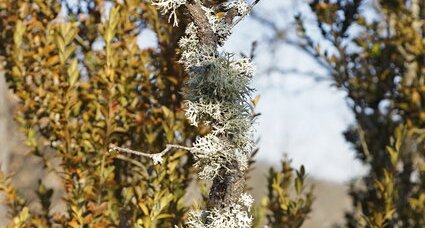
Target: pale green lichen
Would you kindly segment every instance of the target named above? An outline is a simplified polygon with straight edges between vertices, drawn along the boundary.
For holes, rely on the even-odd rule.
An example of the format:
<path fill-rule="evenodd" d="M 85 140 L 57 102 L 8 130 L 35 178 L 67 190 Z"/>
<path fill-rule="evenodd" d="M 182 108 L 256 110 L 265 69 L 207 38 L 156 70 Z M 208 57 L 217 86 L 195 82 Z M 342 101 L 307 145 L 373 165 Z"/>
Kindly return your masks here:
<path fill-rule="evenodd" d="M 169 21 L 170 23 L 171 19 L 174 19 L 173 26 L 178 26 L 178 22 L 176 12 L 177 8 L 178 8 L 182 5 L 186 4 L 186 0 L 155 0 L 157 1 L 153 1 L 153 5 L 157 6 L 161 11 L 161 12 L 165 14 L 169 14 Z"/>
<path fill-rule="evenodd" d="M 245 193 L 240 196 L 238 201 L 221 209 L 214 209 L 210 211 L 191 211 L 189 215 L 189 219 L 187 225 L 191 228 L 215 228 L 219 227 L 234 228 L 248 228 L 252 227 L 253 218 L 249 214 L 253 201 L 253 199 L 251 195 Z M 210 221 L 209 223 L 205 223 L 204 220 Z"/>
<path fill-rule="evenodd" d="M 179 44 L 181 57 L 180 61 L 184 66 L 189 75 L 186 93 L 186 117 L 193 126 L 209 126 L 211 130 L 208 134 L 198 137 L 190 150 L 195 156 L 195 165 L 199 170 L 198 174 L 201 179 L 212 180 L 220 175 L 226 175 L 226 172 L 242 172 L 247 169 L 250 154 L 253 149 L 251 108 L 249 104 L 251 89 L 249 85 L 254 74 L 254 68 L 249 58 L 237 58 L 234 54 L 217 52 L 217 46 L 211 47 L 203 45 L 198 36 L 198 29 L 195 23 L 189 23 L 186 29 L 184 37 L 180 39 Z M 244 193 L 238 199 L 234 199 L 231 204 L 223 208 L 214 208 L 202 211 L 192 211 L 187 225 L 194 228 L 227 227 L 252 227 L 252 217 L 248 214 L 253 201 L 251 196 Z M 226 23 L 222 18 L 218 18 L 213 10 L 204 6 L 199 2 L 205 14 L 210 26 L 217 38 L 217 44 L 221 45 L 230 34 L 231 24 Z M 171 3 L 165 0 L 155 2 L 162 10 L 175 16 L 175 10 L 186 1 L 181 0 Z M 226 4 L 228 9 L 235 8 L 239 17 L 246 15 L 250 9 L 249 5 L 241 0 Z"/>
<path fill-rule="evenodd" d="M 239 15 L 244 15 L 248 14 L 251 9 L 250 5 L 248 4 L 243 0 L 236 0 L 238 1 L 233 1 L 228 3 L 227 6 L 228 9 L 235 8 L 237 9 Z"/>

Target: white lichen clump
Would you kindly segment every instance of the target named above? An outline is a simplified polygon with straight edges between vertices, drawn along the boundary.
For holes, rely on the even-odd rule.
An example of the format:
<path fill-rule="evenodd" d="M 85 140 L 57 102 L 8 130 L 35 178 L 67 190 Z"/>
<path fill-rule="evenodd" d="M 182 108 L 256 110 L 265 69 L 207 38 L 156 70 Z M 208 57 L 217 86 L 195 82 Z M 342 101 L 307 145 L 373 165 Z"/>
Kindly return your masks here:
<path fill-rule="evenodd" d="M 222 209 L 214 209 L 210 211 L 194 211 L 190 212 L 188 221 L 187 225 L 192 228 L 215 228 L 219 227 L 234 228 L 248 228 L 252 227 L 252 216 L 249 215 L 250 209 L 253 203 L 253 199 L 251 195 L 243 193 L 237 202 Z M 203 220 L 211 221 L 209 223 L 205 224 Z"/>
<path fill-rule="evenodd" d="M 189 77 L 186 93 L 186 115 L 191 124 L 195 126 L 207 126 L 210 130 L 208 134 L 197 138 L 190 150 L 194 155 L 200 178 L 211 181 L 215 178 L 235 172 L 244 172 L 248 167 L 249 157 L 254 145 L 251 127 L 252 123 L 252 117 L 249 100 L 251 91 L 249 85 L 254 73 L 254 68 L 249 58 L 238 58 L 229 53 L 219 53 L 216 47 L 207 46 L 201 42 L 196 24 L 192 22 L 186 27 L 186 34 L 179 42 L 181 53 L 180 63 L 184 65 Z M 248 214 L 253 200 L 249 194 L 242 194 L 224 208 L 213 208 L 206 211 L 195 211 L 190 213 L 191 217 L 188 223 L 190 227 L 200 228 L 207 227 L 252 227 L 252 217 Z M 215 12 L 207 7 L 201 6 L 207 18 L 210 27 L 216 36 L 216 43 L 220 45 L 228 38 L 232 25 L 227 23 L 221 18 L 217 17 Z M 181 0 L 159 0 L 154 3 L 164 12 L 169 13 L 170 17 L 176 17 L 175 10 L 187 1 Z M 251 7 L 242 0 L 238 0 L 226 4 L 227 10 L 236 9 L 237 15 L 242 16 L 248 13 Z"/>
<path fill-rule="evenodd" d="M 202 45 L 198 37 L 198 29 L 194 23 L 190 23 L 186 29 L 186 35 L 178 42 L 181 49 L 181 62 L 189 73 L 188 88 L 186 94 L 187 102 L 186 116 L 193 126 L 205 125 L 210 126 L 211 131 L 208 135 L 198 138 L 194 144 L 193 152 L 196 156 L 197 161 L 195 166 L 201 169 L 199 175 L 201 179 L 211 180 L 218 175 L 219 169 L 236 160 L 240 171 L 246 170 L 248 165 L 248 157 L 253 148 L 251 129 L 251 117 L 248 106 L 249 95 L 251 91 L 249 84 L 254 73 L 253 66 L 248 58 L 237 59 L 232 54 L 226 53 L 219 54 L 214 47 L 206 47 Z M 202 7 L 214 32 L 221 43 L 230 35 L 229 25 L 218 19 L 210 8 Z M 241 0 L 229 3 L 227 7 L 236 7 L 239 15 L 245 14 L 249 7 L 245 2 Z"/>
<path fill-rule="evenodd" d="M 241 15 L 245 15 L 249 13 L 250 9 L 250 5 L 245 2 L 245 0 L 238 0 L 236 1 L 230 2 L 227 4 L 227 8 L 229 9 L 232 8 L 236 8 L 239 14 Z"/>
<path fill-rule="evenodd" d="M 211 127 L 211 132 L 207 135 L 197 139 L 194 145 L 194 152 L 198 160 L 195 165 L 202 169 L 199 176 L 203 179 L 208 179 L 212 180 L 218 173 L 218 168 L 225 166 L 232 161 L 238 161 L 240 170 L 243 171 L 247 168 L 247 158 L 252 150 L 251 117 L 248 106 L 248 99 L 250 90 L 248 86 L 253 74 L 253 67 L 248 59 L 236 59 L 232 56 L 227 54 L 215 56 L 211 54 L 197 58 L 192 62 L 184 62 L 189 71 L 190 77 L 188 81 L 188 89 L 186 93 L 187 99 L 187 107 L 186 114 L 188 119 L 194 126 L 198 126 L 202 124 Z M 202 54 L 202 52 L 192 52 L 193 46 L 181 46 L 183 51 L 182 55 L 190 59 L 194 56 Z M 194 34 L 188 34 L 189 37 Z"/>
<path fill-rule="evenodd" d="M 230 27 L 224 23 L 224 21 L 218 18 L 213 10 L 207 7 L 202 7 L 207 17 L 213 31 L 218 37 L 219 39 L 223 40 L 227 38 L 230 34 Z"/>
<path fill-rule="evenodd" d="M 186 4 L 186 0 L 158 0 L 153 2 L 153 5 L 157 6 L 157 8 L 159 8 L 163 14 L 169 14 L 169 18 L 168 22 L 172 21 L 170 20 L 172 19 L 174 20 L 173 25 L 174 26 L 178 26 L 178 22 L 176 12 L 177 8 L 178 8 L 182 5 Z"/>
<path fill-rule="evenodd" d="M 180 61 L 185 67 L 189 74 L 188 88 L 186 93 L 187 101 L 186 116 L 193 126 L 197 126 L 201 124 L 210 126 L 211 131 L 208 135 L 198 138 L 194 144 L 192 150 L 197 160 L 195 166 L 200 169 L 199 175 L 201 179 L 212 180 L 217 176 L 221 168 L 225 167 L 237 160 L 239 171 L 247 170 L 249 155 L 253 148 L 251 129 L 251 118 L 248 99 L 251 91 L 249 84 L 254 73 L 253 66 L 248 58 L 237 59 L 231 53 L 217 53 L 217 47 L 208 47 L 202 44 L 199 39 L 197 26 L 192 22 L 186 27 L 186 35 L 178 42 L 182 51 Z M 212 9 L 201 6 L 208 20 L 210 26 L 217 38 L 218 44 L 222 43 L 230 34 L 230 26 L 222 18 L 218 18 Z M 164 13 L 170 14 L 170 20 L 173 16 L 177 24 L 176 10 L 187 2 L 186 0 L 158 0 L 153 3 Z M 235 8 L 238 15 L 246 15 L 251 7 L 242 0 L 231 2 L 226 4 L 228 10 Z M 155 163 L 159 163 L 160 159 L 155 159 Z"/>

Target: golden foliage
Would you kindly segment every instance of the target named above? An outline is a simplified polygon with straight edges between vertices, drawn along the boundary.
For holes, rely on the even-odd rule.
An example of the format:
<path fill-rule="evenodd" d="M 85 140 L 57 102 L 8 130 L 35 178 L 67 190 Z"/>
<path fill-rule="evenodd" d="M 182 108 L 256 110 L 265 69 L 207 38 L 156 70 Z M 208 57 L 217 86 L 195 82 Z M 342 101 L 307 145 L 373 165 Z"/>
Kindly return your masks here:
<path fill-rule="evenodd" d="M 170 27 L 166 18 L 160 17 L 156 9 L 148 1 L 136 0 L 113 1 L 111 10 L 107 11 L 106 0 L 85 0 L 87 7 L 65 4 L 55 0 L 0 0 L 0 57 L 10 87 L 19 99 L 16 117 L 32 155 L 41 158 L 46 169 L 60 175 L 65 191 L 66 212 L 53 214 L 51 210 L 53 190 L 46 187 L 41 179 L 35 192 L 42 210 L 31 210 L 28 202 L 11 183 L 11 178 L 0 173 L 0 188 L 9 209 L 10 227 L 163 227 L 182 226 L 187 216 L 188 206 L 182 201 L 193 174 L 191 157 L 186 151 L 179 150 L 167 156 L 162 164 L 153 166 L 149 159 L 126 157 L 109 151 L 109 144 L 116 144 L 154 153 L 161 150 L 167 144 L 190 144 L 197 132 L 189 126 L 183 113 L 181 89 L 186 76 L 181 65 L 177 64 L 177 42 L 183 33 L 182 29 Z M 275 227 L 282 223 L 292 227 L 299 227 L 309 213 L 312 202 L 311 191 L 305 193 L 304 184 L 305 174 L 303 168 L 296 172 L 296 178 L 288 162 L 283 162 L 283 172 L 269 171 L 269 194 L 264 202 L 263 208 L 271 225 Z M 157 36 L 157 48 L 140 49 L 137 43 L 140 29 L 151 29 Z M 210 6 L 219 4 L 225 1 L 205 1 Z M 52 159 L 60 159 L 60 168 L 53 164 Z M 295 199 L 291 198 L 292 181 L 295 189 Z M 59 12 L 65 8 L 72 12 L 65 15 Z M 259 101 L 255 97 L 254 106 Z M 201 207 L 205 202 L 198 202 Z"/>
<path fill-rule="evenodd" d="M 267 224 L 271 227 L 285 227 L 292 228 L 301 227 L 311 210 L 314 198 L 312 192 L 312 188 L 308 189 L 305 183 L 306 176 L 305 169 L 302 165 L 299 170 L 294 170 L 291 166 L 289 161 L 284 161 L 281 163 L 282 169 L 280 172 L 270 168 L 267 181 L 267 196 L 262 200 L 260 211 L 266 212 Z"/>
<path fill-rule="evenodd" d="M 376 21 L 362 14 L 361 8 L 366 1 L 358 0 L 333 2 L 325 0 L 315 0 L 310 5 L 318 20 L 317 26 L 325 40 L 332 45 L 332 54 L 321 49 L 306 32 L 302 18 L 298 18 L 300 32 L 304 39 L 302 48 L 317 58 L 319 63 L 328 68 L 336 85 L 346 91 L 357 123 L 345 133 L 346 139 L 352 143 L 360 159 L 370 168 L 368 175 L 363 180 L 364 186 L 359 188 L 353 185 L 351 193 L 355 210 L 347 214 L 347 227 L 423 227 L 425 222 L 424 218 L 425 210 L 419 204 L 424 202 L 425 180 L 424 164 L 425 156 L 425 147 L 423 143 L 424 132 L 425 124 L 424 120 L 425 94 L 425 64 L 424 60 L 425 46 L 425 1 L 407 1 L 403 0 L 377 1 L 377 13 L 380 18 Z M 406 127 L 403 134 L 396 128 L 401 125 Z M 394 131 L 397 144 L 393 145 L 392 138 Z M 349 31 L 355 27 L 357 32 Z"/>
<path fill-rule="evenodd" d="M 187 209 L 183 204 L 182 199 L 189 181 L 191 159 L 186 152 L 179 151 L 168 157 L 164 165 L 151 167 L 149 160 L 140 160 L 121 161 L 116 154 L 108 152 L 109 143 L 116 143 L 155 152 L 168 143 L 187 144 L 195 133 L 188 126 L 182 111 L 180 89 L 183 85 L 184 75 L 181 67 L 175 63 L 176 34 L 182 32 L 171 27 L 158 14 L 155 8 L 143 1 L 118 1 L 110 11 L 108 18 L 104 18 L 104 1 L 91 2 L 95 5 L 87 14 L 81 8 L 67 19 L 58 16 L 61 7 L 58 1 L 42 0 L 35 1 L 23 0 L 5 0 L 0 3 L 2 58 L 6 64 L 5 70 L 9 85 L 20 100 L 16 118 L 27 138 L 26 142 L 35 156 L 42 157 L 46 167 L 61 176 L 66 191 L 67 213 L 54 215 L 49 212 L 51 191 L 41 184 L 37 192 L 43 211 L 29 211 L 25 202 L 17 199 L 15 191 L 5 180 L 2 190 L 6 195 L 12 209 L 13 227 L 24 224 L 44 227 L 54 225 L 77 227 L 83 226 L 104 227 L 112 225 L 139 224 L 144 227 L 168 226 L 182 224 Z M 159 49 L 140 49 L 137 44 L 137 36 L 141 22 L 157 34 Z M 54 167 L 50 161 L 54 158 L 61 158 L 61 167 Z M 99 40 L 103 40 L 104 47 L 99 50 L 91 47 Z"/>

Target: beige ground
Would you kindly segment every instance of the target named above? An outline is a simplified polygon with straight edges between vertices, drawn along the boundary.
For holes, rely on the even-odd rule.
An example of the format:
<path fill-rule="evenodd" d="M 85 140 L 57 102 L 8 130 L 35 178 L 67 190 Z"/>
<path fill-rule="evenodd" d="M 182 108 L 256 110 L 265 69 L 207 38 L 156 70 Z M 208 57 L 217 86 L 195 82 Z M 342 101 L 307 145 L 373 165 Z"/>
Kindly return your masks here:
<path fill-rule="evenodd" d="M 48 175 L 49 182 L 46 185 L 59 187 L 59 182 L 56 177 L 43 171 L 40 166 L 40 161 L 36 159 L 26 157 L 22 139 L 11 117 L 13 98 L 7 91 L 4 80 L 4 76 L 0 73 L 0 163 L 3 170 L 13 170 L 16 174 L 16 183 L 20 188 L 24 190 L 23 192 L 33 198 L 34 194 L 31 193 L 31 188 L 38 182 L 38 177 Z M 329 227 L 336 223 L 341 223 L 343 220 L 344 211 L 349 209 L 350 201 L 346 194 L 346 189 L 343 185 L 329 182 L 311 180 L 315 185 L 315 193 L 316 199 L 311 216 L 303 227 L 313 228 L 322 227 Z M 258 202 L 265 190 L 264 188 L 266 181 L 265 175 L 268 168 L 267 164 L 257 163 L 257 168 L 252 175 L 251 184 L 255 189 L 254 195 Z M 7 221 L 4 218 L 4 209 L 0 210 L 0 226 L 5 225 Z M 55 198 L 57 199 L 61 196 L 56 193 Z"/>
<path fill-rule="evenodd" d="M 8 163 L 3 161 L 8 161 L 10 152 L 12 146 L 17 144 L 14 141 L 13 131 L 10 130 L 13 128 L 12 119 L 10 113 L 11 112 L 10 97 L 6 92 L 7 88 L 6 87 L 5 80 L 3 75 L 0 71 L 0 158 L 2 171 L 8 169 Z"/>

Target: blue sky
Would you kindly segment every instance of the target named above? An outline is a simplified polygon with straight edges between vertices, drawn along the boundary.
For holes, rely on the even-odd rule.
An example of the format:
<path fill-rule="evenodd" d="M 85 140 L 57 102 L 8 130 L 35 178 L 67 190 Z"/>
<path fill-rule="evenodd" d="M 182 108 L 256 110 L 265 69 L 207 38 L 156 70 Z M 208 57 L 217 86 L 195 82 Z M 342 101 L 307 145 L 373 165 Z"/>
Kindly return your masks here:
<path fill-rule="evenodd" d="M 248 17 L 235 27 L 233 34 L 223 48 L 228 51 L 249 53 L 253 41 L 258 41 L 258 47 L 255 60 L 258 72 L 252 86 L 257 90 L 256 94 L 261 96 L 257 109 L 262 115 L 258 118 L 256 136 L 260 138 L 258 159 L 276 166 L 286 153 L 296 167 L 304 164 L 309 174 L 315 178 L 339 182 L 345 182 L 364 173 L 366 169 L 354 157 L 354 152 L 350 146 L 345 140 L 342 134 L 349 124 L 354 123 L 354 117 L 348 107 L 344 92 L 332 86 L 330 80 L 318 81 L 307 75 L 292 73 L 283 74 L 277 73 L 265 74 L 265 70 L 270 67 L 277 67 L 281 69 L 294 69 L 301 72 L 313 72 L 326 78 L 328 77 L 327 72 L 312 59 L 300 50 L 292 46 L 281 43 L 277 45 L 269 42 L 272 35 L 272 31 L 252 18 Z M 296 39 L 292 24 L 295 13 L 301 12 L 307 22 L 313 23 L 314 18 L 305 1 L 287 0 L 262 0 L 255 8 L 256 13 L 276 22 L 279 27 L 288 29 L 286 35 L 292 38 Z M 139 46 L 143 48 L 156 47 L 156 34 L 148 29 L 143 29 L 139 36 Z M 313 25 L 307 28 L 310 33 L 320 41 L 318 32 Z M 326 48 L 326 42 L 320 42 Z"/>
<path fill-rule="evenodd" d="M 236 27 L 225 48 L 237 52 L 249 52 L 252 41 L 258 40 L 259 44 L 255 61 L 258 73 L 252 85 L 261 97 L 257 111 L 263 114 L 258 118 L 257 135 L 260 139 L 258 159 L 269 162 L 276 166 L 285 153 L 293 160 L 293 164 L 297 167 L 303 163 L 310 175 L 316 178 L 339 182 L 345 182 L 364 173 L 366 169 L 354 157 L 354 152 L 350 146 L 345 140 L 342 134 L 349 124 L 354 123 L 354 117 L 347 105 L 344 92 L 332 86 L 330 80 L 316 81 L 311 77 L 294 73 L 282 74 L 277 73 L 267 74 L 262 74 L 268 66 L 277 66 L 282 69 L 295 69 L 302 72 L 311 71 L 328 78 L 327 72 L 312 59 L 300 50 L 290 45 L 271 45 L 268 41 L 272 33 L 269 29 L 257 22 L 251 18 L 247 18 Z M 286 35 L 295 38 L 292 24 L 294 14 L 300 12 L 307 21 L 315 20 L 304 1 L 294 1 L 262 0 L 256 7 L 256 13 L 273 20 L 282 28 L 289 28 Z M 317 32 L 312 25 L 309 30 L 313 36 L 318 38 Z M 326 43 L 321 44 L 326 48 Z"/>

